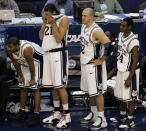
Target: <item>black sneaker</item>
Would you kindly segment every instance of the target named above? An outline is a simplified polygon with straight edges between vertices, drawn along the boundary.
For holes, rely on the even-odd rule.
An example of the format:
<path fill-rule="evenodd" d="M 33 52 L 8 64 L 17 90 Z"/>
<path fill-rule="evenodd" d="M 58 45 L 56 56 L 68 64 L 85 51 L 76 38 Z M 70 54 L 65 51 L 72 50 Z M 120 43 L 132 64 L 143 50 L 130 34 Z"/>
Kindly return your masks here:
<path fill-rule="evenodd" d="M 9 119 L 12 121 L 20 120 L 24 120 L 28 117 L 27 116 L 25 111 L 20 109 L 18 113 L 14 116 Z"/>
<path fill-rule="evenodd" d="M 0 117 L 1 121 L 6 122 L 8 122 L 8 118 L 6 112 L 0 112 Z"/>
<path fill-rule="evenodd" d="M 111 121 L 115 123 L 120 122 L 122 122 L 122 123 L 126 121 L 127 117 L 126 115 L 121 115 L 121 114 L 117 117 L 110 118 L 110 122 Z"/>
<path fill-rule="evenodd" d="M 34 113 L 32 119 L 29 123 L 29 126 L 35 126 L 40 124 L 40 119 L 39 115 L 40 114 Z"/>
<path fill-rule="evenodd" d="M 119 128 L 123 129 L 132 128 L 135 126 L 134 119 L 129 119 L 127 118 L 125 122 L 120 125 Z"/>

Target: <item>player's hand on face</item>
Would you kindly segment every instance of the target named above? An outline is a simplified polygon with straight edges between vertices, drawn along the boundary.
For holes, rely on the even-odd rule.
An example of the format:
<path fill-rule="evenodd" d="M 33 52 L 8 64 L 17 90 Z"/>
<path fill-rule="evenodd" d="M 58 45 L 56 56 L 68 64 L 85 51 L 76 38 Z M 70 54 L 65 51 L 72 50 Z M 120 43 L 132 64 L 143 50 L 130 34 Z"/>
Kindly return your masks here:
<path fill-rule="evenodd" d="M 29 83 L 31 87 L 32 86 L 36 84 L 36 81 L 33 79 L 31 79 Z"/>
<path fill-rule="evenodd" d="M 93 66 L 97 66 L 102 64 L 103 62 L 103 60 L 101 59 L 94 59 L 96 60 L 92 60 L 88 62 L 95 65 Z"/>
<path fill-rule="evenodd" d="M 50 15 L 48 15 L 47 18 L 48 23 L 52 25 L 52 24 L 56 23 L 55 22 L 54 18 Z"/>
<path fill-rule="evenodd" d="M 23 76 L 18 78 L 18 82 L 22 84 L 24 83 L 24 77 Z"/>
<path fill-rule="evenodd" d="M 47 17 L 45 13 L 42 15 L 43 24 L 44 22 L 46 25 L 47 21 Z"/>
<path fill-rule="evenodd" d="M 131 79 L 127 79 L 125 82 L 125 88 L 129 88 L 131 86 L 131 82 L 132 80 Z"/>

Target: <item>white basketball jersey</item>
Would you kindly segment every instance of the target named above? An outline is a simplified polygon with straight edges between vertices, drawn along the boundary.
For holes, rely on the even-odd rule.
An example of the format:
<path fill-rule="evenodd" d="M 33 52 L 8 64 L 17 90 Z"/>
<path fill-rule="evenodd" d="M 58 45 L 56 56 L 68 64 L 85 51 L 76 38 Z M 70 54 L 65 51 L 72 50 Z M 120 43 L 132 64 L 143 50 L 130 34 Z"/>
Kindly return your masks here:
<path fill-rule="evenodd" d="M 94 23 L 88 28 L 87 29 L 85 25 L 82 25 L 81 31 L 81 35 L 80 39 L 82 48 L 81 47 L 80 60 L 82 64 L 86 64 L 91 60 L 95 58 L 97 56 L 96 51 L 96 45 L 98 44 L 100 45 L 98 41 L 93 41 L 92 39 L 92 35 L 95 30 L 100 29 L 101 31 L 101 28 L 95 23 Z"/>
<path fill-rule="evenodd" d="M 43 51 L 46 51 L 44 52 L 48 51 L 52 49 L 59 48 L 63 47 L 62 41 L 61 43 L 57 43 L 53 34 L 51 25 L 47 23 L 45 27 L 44 37 L 43 38 L 42 47 Z M 58 28 L 61 21 L 64 16 L 65 15 L 60 14 L 62 15 L 58 15 L 52 16 L 55 20 L 57 26 Z M 66 34 L 67 36 L 68 31 Z M 65 36 L 64 39 L 66 39 Z M 65 41 L 63 43 L 66 41 L 62 40 L 63 41 Z"/>
<path fill-rule="evenodd" d="M 23 53 L 25 48 L 28 47 L 32 47 L 33 51 L 33 58 L 35 62 L 40 62 L 40 60 L 39 56 L 42 56 L 42 51 L 40 46 L 32 42 L 31 42 L 24 40 L 20 40 L 20 50 L 12 54 L 14 58 L 20 65 L 28 67 L 28 64 L 25 58 L 24 59 L 24 54 Z"/>
<path fill-rule="evenodd" d="M 131 51 L 134 46 L 139 46 L 139 42 L 136 35 L 131 32 L 131 33 L 128 37 L 124 38 L 123 35 L 125 33 L 120 33 L 119 36 L 118 50 L 117 55 L 117 67 L 120 72 L 122 72 L 129 71 L 131 68 L 132 62 L 133 64 L 132 60 L 132 56 L 130 55 L 132 55 Z"/>

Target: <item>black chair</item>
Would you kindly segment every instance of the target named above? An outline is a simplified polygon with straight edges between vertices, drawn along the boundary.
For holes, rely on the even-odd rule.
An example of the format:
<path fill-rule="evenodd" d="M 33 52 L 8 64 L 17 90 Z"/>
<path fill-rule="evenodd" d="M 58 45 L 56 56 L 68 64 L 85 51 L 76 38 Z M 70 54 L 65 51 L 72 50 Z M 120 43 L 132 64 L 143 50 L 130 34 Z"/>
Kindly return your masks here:
<path fill-rule="evenodd" d="M 141 67 L 140 80 L 140 92 L 142 100 L 146 100 L 146 56 L 144 56 L 141 63 Z"/>
<path fill-rule="evenodd" d="M 32 17 L 35 16 L 33 17 L 38 16 L 37 6 L 35 5 L 31 2 L 25 1 L 20 1 L 22 2 L 17 2 L 18 6 L 20 10 L 20 16 L 21 14 L 24 15 L 25 14 L 29 16 L 30 14 L 30 17 L 32 13 Z M 27 16 L 26 15 L 26 17 L 27 17 Z"/>

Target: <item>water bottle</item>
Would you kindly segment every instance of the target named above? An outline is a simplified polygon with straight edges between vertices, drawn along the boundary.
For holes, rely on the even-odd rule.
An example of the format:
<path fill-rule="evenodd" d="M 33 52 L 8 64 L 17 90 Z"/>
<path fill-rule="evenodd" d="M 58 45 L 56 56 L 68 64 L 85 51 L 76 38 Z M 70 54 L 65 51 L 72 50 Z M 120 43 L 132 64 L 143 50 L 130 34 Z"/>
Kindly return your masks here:
<path fill-rule="evenodd" d="M 144 14 L 144 10 L 139 10 L 139 18 L 142 19 L 143 19 Z"/>

